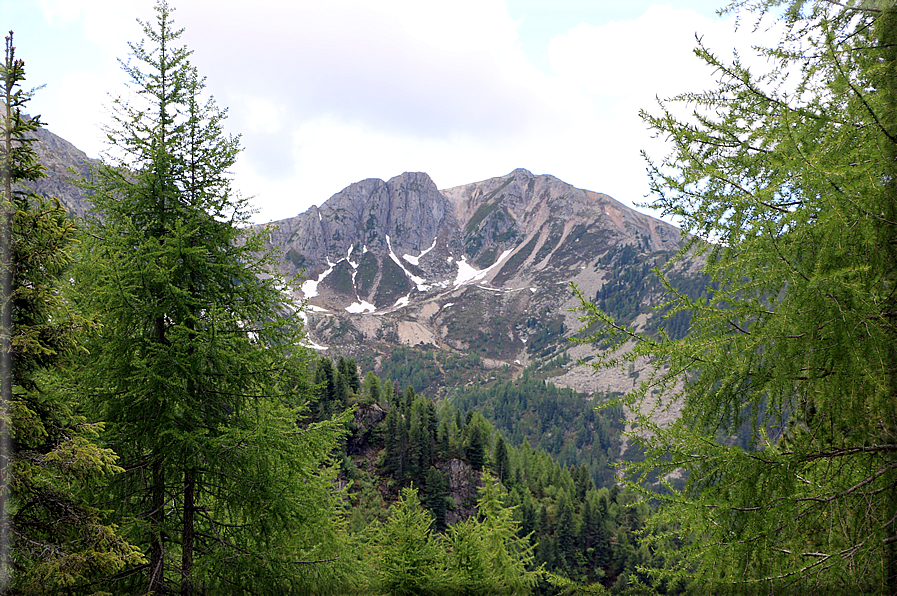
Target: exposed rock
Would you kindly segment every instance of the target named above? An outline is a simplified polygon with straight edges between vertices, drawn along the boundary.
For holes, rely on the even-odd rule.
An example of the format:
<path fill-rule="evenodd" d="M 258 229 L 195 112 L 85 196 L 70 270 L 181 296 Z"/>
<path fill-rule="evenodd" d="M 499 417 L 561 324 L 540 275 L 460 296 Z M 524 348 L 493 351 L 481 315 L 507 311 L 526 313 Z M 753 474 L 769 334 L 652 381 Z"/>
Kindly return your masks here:
<path fill-rule="evenodd" d="M 346 451 L 348 455 L 367 455 L 377 450 L 378 446 L 373 445 L 374 441 L 373 433 L 377 427 L 385 418 L 387 413 L 377 403 L 360 407 L 355 411 L 353 420 L 354 426 L 354 432 L 350 435 L 346 447 Z"/>
<path fill-rule="evenodd" d="M 278 267 L 290 275 L 304 270 L 307 280 L 296 293 L 310 304 L 307 327 L 311 341 L 341 355 L 388 354 L 396 345 L 416 346 L 478 356 L 488 374 L 507 366 L 511 374 L 566 353 L 568 362 L 551 369 L 555 382 L 583 392 L 628 390 L 642 371 L 596 373 L 575 363 L 592 358 L 597 348 L 587 345 L 572 348 L 567 339 L 579 328 L 571 282 L 587 297 L 593 297 L 607 281 L 631 268 L 666 259 L 682 245 L 678 229 L 627 207 L 606 195 L 576 188 L 554 177 L 517 169 L 510 174 L 440 191 L 426 173 L 404 173 L 387 181 L 369 179 L 357 182 L 296 217 L 269 224 L 269 247 L 283 256 Z M 92 160 L 69 143 L 45 130 L 38 130 L 34 146 L 50 176 L 33 185 L 39 194 L 58 197 L 73 214 L 84 215 L 90 208 L 88 197 L 70 182 L 88 173 Z M 653 323 L 647 307 L 661 300 L 660 292 L 628 297 L 641 308 L 635 324 L 647 328 Z M 694 272 L 695 263 L 684 262 L 680 268 Z M 625 264 L 616 258 L 626 249 Z"/>
<path fill-rule="evenodd" d="M 83 177 L 89 177 L 91 165 L 99 164 L 98 160 L 88 158 L 84 152 L 79 150 L 70 143 L 43 127 L 34 132 L 35 141 L 31 144 L 48 175 L 27 185 L 38 194 L 48 198 L 57 198 L 70 214 L 82 217 L 91 209 L 88 193 L 74 184 Z"/>
<path fill-rule="evenodd" d="M 632 246 L 640 263 L 677 251 L 681 241 L 677 228 L 626 207 L 605 194 L 578 189 L 554 177 L 517 169 L 508 175 L 439 191 L 425 173 L 405 173 L 386 182 L 372 179 L 355 183 L 302 215 L 273 224 L 270 247 L 284 255 L 283 270 L 291 274 L 305 268 L 307 280 L 300 293 L 317 312 L 309 313 L 309 333 L 317 343 L 331 347 L 335 353 L 356 355 L 385 351 L 399 344 L 478 354 L 488 369 L 522 370 L 524 366 L 570 348 L 567 339 L 579 328 L 570 282 L 576 283 L 585 296 L 593 296 L 620 266 L 603 258 L 624 246 Z M 631 379 L 613 373 L 599 377 L 574 363 L 595 354 L 594 346 L 582 346 L 564 370 L 557 371 L 560 383 L 581 391 L 618 391 L 631 388 Z M 656 303 L 660 295 L 639 297 L 637 302 Z"/>
<path fill-rule="evenodd" d="M 469 517 L 477 514 L 476 504 L 478 487 L 483 486 L 480 472 L 473 470 L 469 463 L 460 459 L 455 458 L 437 462 L 436 468 L 445 474 L 448 481 L 449 496 L 455 505 L 446 512 L 446 524 L 451 525 Z"/>

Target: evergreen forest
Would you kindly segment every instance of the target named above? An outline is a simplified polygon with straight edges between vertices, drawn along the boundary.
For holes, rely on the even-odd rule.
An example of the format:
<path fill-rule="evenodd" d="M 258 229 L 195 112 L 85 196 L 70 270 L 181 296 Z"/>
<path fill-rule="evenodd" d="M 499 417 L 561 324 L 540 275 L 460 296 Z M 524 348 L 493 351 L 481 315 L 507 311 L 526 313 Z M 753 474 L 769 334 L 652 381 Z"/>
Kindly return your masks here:
<path fill-rule="evenodd" d="M 28 185 L 46 174 L 32 146 L 41 117 L 29 116 L 24 64 L 8 34 L 2 71 L 0 267 L 0 593 L 20 595 L 551 594 L 896 594 L 897 583 L 897 8 L 889 1 L 734 0 L 729 8 L 749 20 L 772 15 L 783 28 L 779 44 L 759 50 L 772 66 L 762 74 L 720 58 L 699 39 L 696 53 L 716 71 L 717 88 L 664 100 L 641 118 L 672 147 L 664 158 L 645 155 L 652 189 L 649 205 L 680 221 L 686 247 L 636 267 L 634 246 L 620 246 L 601 257 L 612 272 L 598 295 L 578 294 L 581 326 L 570 341 L 602 346 L 601 356 L 583 365 L 624 370 L 638 360 L 653 364 L 629 392 L 583 395 L 544 380 L 543 369 L 568 363 L 570 355 L 546 346 L 565 330 L 560 319 L 530 322 L 539 330 L 528 350 L 543 357 L 516 377 L 483 369 L 478 355 L 397 348 L 385 357 L 322 356 L 305 345 L 302 304 L 285 291 L 300 281 L 280 276 L 247 200 L 230 184 L 241 141 L 223 131 L 227 113 L 207 92 L 166 0 L 159 0 L 124 66 L 133 95 L 114 99 L 104 128 L 111 150 L 81 183 L 95 208 L 76 220 L 52 197 L 37 195 Z M 663 296 L 654 325 L 633 324 L 646 307 L 631 297 L 647 290 Z M 681 264 L 691 258 L 703 263 L 702 278 L 684 276 Z M 680 415 L 663 426 L 652 416 L 676 403 Z"/>

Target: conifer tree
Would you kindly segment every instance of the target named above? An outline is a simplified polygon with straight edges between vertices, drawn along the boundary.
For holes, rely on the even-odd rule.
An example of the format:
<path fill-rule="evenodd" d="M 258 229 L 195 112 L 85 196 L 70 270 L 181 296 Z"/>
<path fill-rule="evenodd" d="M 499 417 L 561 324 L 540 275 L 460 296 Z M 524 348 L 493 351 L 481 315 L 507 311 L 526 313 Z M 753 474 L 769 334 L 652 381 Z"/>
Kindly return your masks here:
<path fill-rule="evenodd" d="M 595 339 L 612 349 L 635 344 L 622 361 L 607 356 L 604 366 L 648 357 L 657 370 L 624 400 L 632 412 L 644 412 L 633 422 L 648 459 L 630 467 L 631 479 L 641 481 L 683 468 L 689 481 L 681 491 L 667 484 L 667 507 L 656 523 L 677 528 L 684 543 L 682 563 L 665 576 L 691 575 L 695 584 L 715 593 L 747 591 L 897 593 L 897 283 L 897 9 L 892 2 L 738 0 L 732 5 L 769 14 L 779 11 L 784 34 L 778 46 L 762 50 L 770 70 L 758 76 L 739 60 L 723 61 L 701 44 L 696 52 L 718 75 L 718 88 L 702 93 L 689 93 L 661 105 L 661 114 L 644 116 L 650 126 L 673 145 L 668 157 L 649 165 L 654 207 L 679 220 L 689 239 L 685 255 L 699 255 L 712 282 L 710 298 L 694 300 L 667 283 L 671 315 L 690 310 L 693 322 L 686 338 L 650 337 L 619 325 L 610 316 L 584 300 L 587 324 L 605 325 Z M 653 423 L 649 413 L 666 406 L 662 399 L 682 405 L 681 419 L 665 428 Z M 753 436 L 748 450 L 719 441 L 747 421 Z M 680 117 L 677 104 L 685 103 L 693 115 Z"/>
<path fill-rule="evenodd" d="M 119 520 L 145 550 L 150 564 L 114 585 L 115 592 L 235 593 L 251 585 L 254 591 L 276 593 L 311 589 L 305 582 L 315 575 L 322 578 L 339 566 L 312 561 L 335 560 L 340 537 L 328 463 L 340 432 L 339 421 L 319 421 L 300 430 L 295 427 L 311 394 L 307 351 L 301 347 L 296 307 L 281 292 L 286 282 L 274 274 L 260 235 L 249 231 L 247 202 L 231 189 L 229 174 L 239 150 L 238 139 L 223 133 L 224 111 L 203 94 L 204 82 L 189 61 L 190 51 L 175 44 L 183 31 L 175 28 L 168 3 L 157 2 L 155 22 L 141 22 L 146 40 L 131 45 L 132 60 L 124 64 L 137 100 L 116 99 L 107 135 L 113 149 L 90 183 L 97 216 L 89 222 L 90 237 L 77 284 L 81 308 L 99 314 L 101 327 L 83 364 L 82 384 L 90 391 L 95 409 L 108 424 L 108 441 L 120 455 L 125 469 L 108 488 Z"/>
<path fill-rule="evenodd" d="M 572 562 L 575 553 L 577 530 L 575 523 L 573 506 L 569 494 L 562 489 L 558 497 L 554 531 L 555 553 L 559 567 L 569 567 Z"/>
<path fill-rule="evenodd" d="M 482 470 L 486 460 L 486 446 L 487 438 L 481 426 L 476 421 L 468 424 L 465 430 L 467 434 L 467 443 L 466 454 L 472 468 L 478 471 Z"/>
<path fill-rule="evenodd" d="M 433 519 L 429 512 L 422 508 L 416 488 L 406 488 L 401 491 L 398 501 L 390 509 L 389 518 L 377 536 L 378 555 L 377 560 L 377 572 L 381 587 L 390 594 L 404 595 L 421 594 L 437 594 L 443 591 L 446 585 L 445 552 L 432 534 Z"/>
<path fill-rule="evenodd" d="M 380 403 L 382 391 L 380 381 L 372 372 L 368 372 L 364 382 L 365 392 L 373 403 Z"/>
<path fill-rule="evenodd" d="M 0 559 L 0 593 L 43 594 L 66 587 L 70 588 L 141 562 L 141 552 L 123 538 L 116 527 L 105 522 L 100 510 L 82 494 L 92 481 L 120 470 L 115 453 L 96 444 L 103 423 L 91 423 L 77 412 L 77 396 L 55 381 L 58 371 L 68 365 L 79 344 L 79 333 L 89 323 L 71 312 L 60 297 L 61 279 L 71 260 L 71 246 L 76 236 L 75 226 L 57 200 L 37 196 L 26 186 L 46 174 L 32 146 L 34 134 L 43 124 L 38 116 L 30 117 L 22 112 L 33 94 L 19 88 L 25 78 L 24 61 L 15 57 L 12 31 L 6 39 L 4 60 L 0 65 L 2 92 L 0 123 L 0 194 L 2 201 L 4 295 L 3 354 L 5 362 L 2 373 L 4 403 L 0 418 L 1 432 L 8 436 L 0 448 L 0 508 L 3 512 Z"/>
<path fill-rule="evenodd" d="M 444 531 L 446 527 L 445 518 L 447 506 L 446 500 L 448 497 L 448 482 L 445 475 L 431 465 L 427 472 L 425 480 L 425 493 L 424 504 L 432 514 L 434 519 L 434 529 L 438 532 Z"/>
<path fill-rule="evenodd" d="M 493 461 L 494 472 L 495 472 L 499 480 L 504 483 L 510 471 L 510 462 L 506 444 L 500 432 L 497 437 L 494 450 Z"/>
<path fill-rule="evenodd" d="M 456 593 L 471 594 L 527 593 L 536 582 L 542 569 L 532 570 L 526 569 L 533 561 L 533 548 L 526 539 L 518 536 L 519 525 L 513 518 L 513 509 L 504 506 L 500 484 L 487 472 L 483 472 L 483 485 L 479 490 L 477 505 L 482 521 L 473 517 L 449 527 L 449 540 L 451 547 L 449 558 L 450 582 Z"/>

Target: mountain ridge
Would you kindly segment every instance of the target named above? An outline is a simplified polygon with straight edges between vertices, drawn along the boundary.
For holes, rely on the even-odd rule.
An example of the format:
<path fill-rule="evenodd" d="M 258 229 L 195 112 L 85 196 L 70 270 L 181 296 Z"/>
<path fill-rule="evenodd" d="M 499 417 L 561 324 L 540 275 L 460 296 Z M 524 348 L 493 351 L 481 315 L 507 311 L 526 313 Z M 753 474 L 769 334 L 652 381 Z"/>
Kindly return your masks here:
<path fill-rule="evenodd" d="M 459 353 L 475 352 L 489 368 L 509 367 L 512 376 L 528 366 L 567 354 L 571 363 L 552 374 L 552 381 L 590 394 L 598 389 L 623 392 L 633 387 L 634 379 L 616 370 L 596 374 L 572 363 L 594 357 L 596 348 L 567 342 L 579 328 L 570 282 L 592 297 L 621 267 L 616 256 L 625 246 L 638 263 L 663 264 L 682 246 L 679 231 L 673 226 L 632 209 L 602 193 L 576 188 L 550 175 L 535 175 L 520 167 L 507 175 L 440 190 L 425 172 L 407 172 L 387 180 L 369 179 L 349 185 L 326 202 L 292 218 L 269 224 L 269 248 L 278 253 L 281 272 L 306 276 L 294 296 L 306 301 L 310 345 L 339 355 L 388 354 L 394 345 Z M 638 297 L 639 313 L 631 322 L 643 326 L 651 320 L 650 306 L 659 302 L 661 292 Z"/>
<path fill-rule="evenodd" d="M 305 318 L 309 346 L 328 354 L 368 358 L 375 371 L 398 346 L 442 354 L 444 358 L 472 356 L 480 364 L 454 380 L 467 384 L 491 370 L 505 370 L 505 379 L 514 377 L 527 367 L 537 367 L 545 379 L 590 395 L 596 391 L 622 393 L 631 389 L 646 363 L 629 372 L 611 370 L 598 373 L 575 363 L 592 359 L 598 348 L 567 341 L 579 329 L 571 281 L 588 297 L 598 297 L 607 282 L 622 294 L 615 314 L 625 323 L 644 329 L 658 324 L 659 317 L 651 308 L 662 300 L 662 287 L 648 279 L 651 267 L 663 265 L 683 244 L 677 228 L 632 209 L 605 194 L 574 187 L 553 176 L 518 168 L 505 175 L 440 190 L 426 172 L 406 172 L 385 181 L 373 178 L 358 181 L 294 217 L 255 227 L 267 233 L 267 246 L 277 257 L 277 268 L 287 275 L 303 274 L 304 278 L 291 292 L 306 303 Z M 42 128 L 37 133 L 36 149 L 50 176 L 33 185 L 41 195 L 57 195 L 72 214 L 82 216 L 90 210 L 89 197 L 71 182 L 96 163 L 65 140 Z M 430 384 L 414 388 L 439 398 L 452 390 L 443 366 Z M 682 274 L 695 275 L 696 263 L 681 260 L 677 266 Z"/>

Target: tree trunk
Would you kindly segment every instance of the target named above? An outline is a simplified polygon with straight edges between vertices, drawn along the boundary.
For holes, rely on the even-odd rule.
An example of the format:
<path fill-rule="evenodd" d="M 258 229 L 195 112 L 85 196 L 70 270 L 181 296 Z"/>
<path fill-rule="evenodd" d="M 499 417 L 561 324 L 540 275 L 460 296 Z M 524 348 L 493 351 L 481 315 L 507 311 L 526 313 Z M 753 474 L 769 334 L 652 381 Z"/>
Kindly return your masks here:
<path fill-rule="evenodd" d="M 182 582 L 181 592 L 182 596 L 193 596 L 193 584 L 191 576 L 193 561 L 194 531 L 194 518 L 195 506 L 194 497 L 195 479 L 192 471 L 187 470 L 184 476 L 184 504 L 182 538 Z"/>
<path fill-rule="evenodd" d="M 153 481 L 152 488 L 152 509 L 150 513 L 150 518 L 152 537 L 152 547 L 150 557 L 150 574 L 148 591 L 153 594 L 164 594 L 165 592 L 163 531 L 164 515 L 164 473 L 161 460 L 157 459 L 153 462 L 152 471 Z"/>
<path fill-rule="evenodd" d="M 12 457 L 10 436 L 11 430 L 11 405 L 13 376 L 12 347 L 12 226 L 13 211 L 12 194 L 12 167 L 13 87 L 14 49 L 12 45 L 12 31 L 6 39 L 5 67 L 8 79 L 4 81 L 3 147 L 4 151 L 2 168 L 3 186 L 3 199 L 0 205 L 0 294 L 0 380 L 0 592 L 5 593 L 10 577 L 10 559 L 9 538 L 10 521 L 8 513 L 11 508 L 9 503 L 11 487 L 9 473 L 9 465 Z"/>

